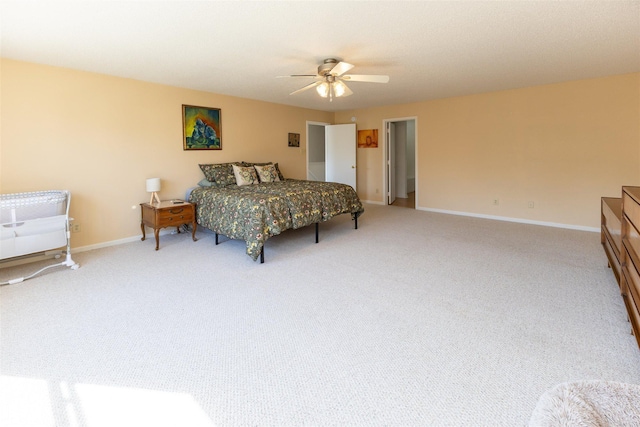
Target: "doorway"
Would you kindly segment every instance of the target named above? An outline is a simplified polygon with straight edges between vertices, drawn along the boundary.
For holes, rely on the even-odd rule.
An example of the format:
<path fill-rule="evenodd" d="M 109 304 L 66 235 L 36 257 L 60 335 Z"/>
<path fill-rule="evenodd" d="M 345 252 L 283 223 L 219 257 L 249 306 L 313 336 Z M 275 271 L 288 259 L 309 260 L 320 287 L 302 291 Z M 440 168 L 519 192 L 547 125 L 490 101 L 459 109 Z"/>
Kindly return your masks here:
<path fill-rule="evenodd" d="M 307 122 L 307 179 L 315 181 L 326 181 L 347 184 L 356 190 L 356 124 L 340 124 L 334 125 L 319 123 Z"/>
<path fill-rule="evenodd" d="M 307 122 L 307 180 L 314 181 L 325 181 L 325 127 L 329 123 L 311 122 Z"/>
<path fill-rule="evenodd" d="M 383 121 L 385 147 L 384 164 L 384 187 L 386 191 L 385 204 L 414 209 L 418 206 L 417 195 L 417 148 L 416 144 L 417 138 L 417 118 L 412 116 L 407 118 L 387 119 Z"/>

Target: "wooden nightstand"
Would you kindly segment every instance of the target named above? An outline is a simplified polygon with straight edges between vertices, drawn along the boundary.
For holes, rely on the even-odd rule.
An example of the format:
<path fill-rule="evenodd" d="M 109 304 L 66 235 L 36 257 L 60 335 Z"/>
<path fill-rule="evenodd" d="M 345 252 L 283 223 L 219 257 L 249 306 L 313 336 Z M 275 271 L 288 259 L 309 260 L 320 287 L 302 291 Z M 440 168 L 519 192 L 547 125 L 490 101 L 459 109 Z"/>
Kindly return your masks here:
<path fill-rule="evenodd" d="M 166 227 L 173 226 L 177 227 L 177 232 L 180 233 L 179 226 L 188 223 L 192 224 L 192 235 L 193 241 L 197 241 L 195 236 L 197 224 L 196 225 L 195 205 L 187 202 L 174 203 L 173 201 L 162 201 L 154 204 L 144 203 L 140 204 L 141 208 L 141 222 L 142 236 L 141 240 L 144 241 L 146 237 L 145 232 L 145 225 L 154 229 L 154 233 L 156 242 L 156 250 L 159 250 L 159 230 Z"/>

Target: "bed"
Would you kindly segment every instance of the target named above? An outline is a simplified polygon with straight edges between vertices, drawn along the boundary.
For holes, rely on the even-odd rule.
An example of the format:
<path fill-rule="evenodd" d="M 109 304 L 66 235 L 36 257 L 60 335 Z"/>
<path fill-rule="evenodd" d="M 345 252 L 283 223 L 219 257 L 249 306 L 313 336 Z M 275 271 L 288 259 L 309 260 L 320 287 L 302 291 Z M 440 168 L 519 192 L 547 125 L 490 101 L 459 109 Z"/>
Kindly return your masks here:
<path fill-rule="evenodd" d="M 246 241 L 246 253 L 255 261 L 259 258 L 264 263 L 264 244 L 270 237 L 275 236 L 289 229 L 295 229 L 316 224 L 316 244 L 318 240 L 318 224 L 341 214 L 351 214 L 357 230 L 357 219 L 365 211 L 355 191 L 351 186 L 337 183 L 284 179 L 276 164 L 250 164 L 242 162 L 236 164 L 248 171 L 255 165 L 262 166 L 275 165 L 271 170 L 271 179 L 258 173 L 259 178 L 252 178 L 250 183 L 238 183 L 243 179 L 231 173 L 229 168 L 235 164 L 199 165 L 205 174 L 205 184 L 201 181 L 200 185 L 191 191 L 188 197 L 189 201 L 196 204 L 196 215 L 198 224 L 216 233 L 216 245 L 220 234 L 232 239 L 240 239 Z M 209 166 L 218 167 L 218 173 L 212 173 Z"/>

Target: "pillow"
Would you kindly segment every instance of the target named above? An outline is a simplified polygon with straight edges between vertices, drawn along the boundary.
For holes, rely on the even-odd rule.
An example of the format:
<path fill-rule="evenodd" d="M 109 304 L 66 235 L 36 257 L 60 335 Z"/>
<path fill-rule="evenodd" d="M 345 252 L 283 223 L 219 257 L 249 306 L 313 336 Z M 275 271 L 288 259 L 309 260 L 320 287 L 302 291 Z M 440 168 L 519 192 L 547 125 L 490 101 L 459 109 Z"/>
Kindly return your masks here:
<path fill-rule="evenodd" d="M 244 162 L 245 161 L 241 162 L 243 166 L 262 166 L 270 164 L 274 165 L 279 177 L 280 181 L 284 181 L 285 179 L 279 168 L 278 163 L 267 162 L 263 163 L 258 163 Z"/>
<path fill-rule="evenodd" d="M 278 174 L 278 172 L 273 164 L 268 164 L 263 166 L 261 165 L 253 165 L 256 171 L 259 178 L 260 182 L 273 182 L 280 181 Z"/>
<path fill-rule="evenodd" d="M 201 164 L 199 165 L 207 180 L 222 187 L 232 185 L 236 183 L 234 172 L 232 168 L 233 163 L 223 163 L 219 164 Z"/>
<path fill-rule="evenodd" d="M 205 177 L 208 181 L 213 182 L 215 181 L 213 176 L 213 172 L 214 168 L 218 165 L 208 164 L 199 164 L 199 166 Z"/>
<path fill-rule="evenodd" d="M 233 168 L 232 169 L 233 164 L 227 164 L 223 167 L 217 168 L 214 172 L 215 183 L 219 186 L 223 187 L 237 184 L 236 183 L 236 180 Z"/>
<path fill-rule="evenodd" d="M 285 178 L 281 172 L 279 168 L 278 163 L 274 163 L 274 166 L 277 172 L 278 176 L 281 182 L 285 180 Z"/>
<path fill-rule="evenodd" d="M 208 187 L 215 186 L 217 185 L 213 182 L 208 181 L 206 178 L 205 178 L 198 182 L 198 186 L 203 187 Z"/>
<path fill-rule="evenodd" d="M 237 185 L 240 186 L 255 184 L 260 183 L 257 176 L 254 167 L 249 167 L 234 165 L 232 165 Z"/>

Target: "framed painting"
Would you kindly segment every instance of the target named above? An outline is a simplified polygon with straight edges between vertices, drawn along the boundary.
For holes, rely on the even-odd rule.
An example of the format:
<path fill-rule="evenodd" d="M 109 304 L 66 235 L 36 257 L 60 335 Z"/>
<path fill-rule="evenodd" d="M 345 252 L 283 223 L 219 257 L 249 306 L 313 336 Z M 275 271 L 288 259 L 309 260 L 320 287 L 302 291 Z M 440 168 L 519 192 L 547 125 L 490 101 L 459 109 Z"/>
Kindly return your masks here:
<path fill-rule="evenodd" d="M 221 109 L 186 105 L 182 105 L 183 129 L 183 150 L 221 150 Z"/>
<path fill-rule="evenodd" d="M 378 129 L 370 129 L 368 130 L 358 130 L 357 136 L 358 148 L 378 148 Z"/>
<path fill-rule="evenodd" d="M 299 147 L 300 145 L 300 134 L 296 133 L 289 133 L 288 136 L 288 146 L 291 147 Z"/>

